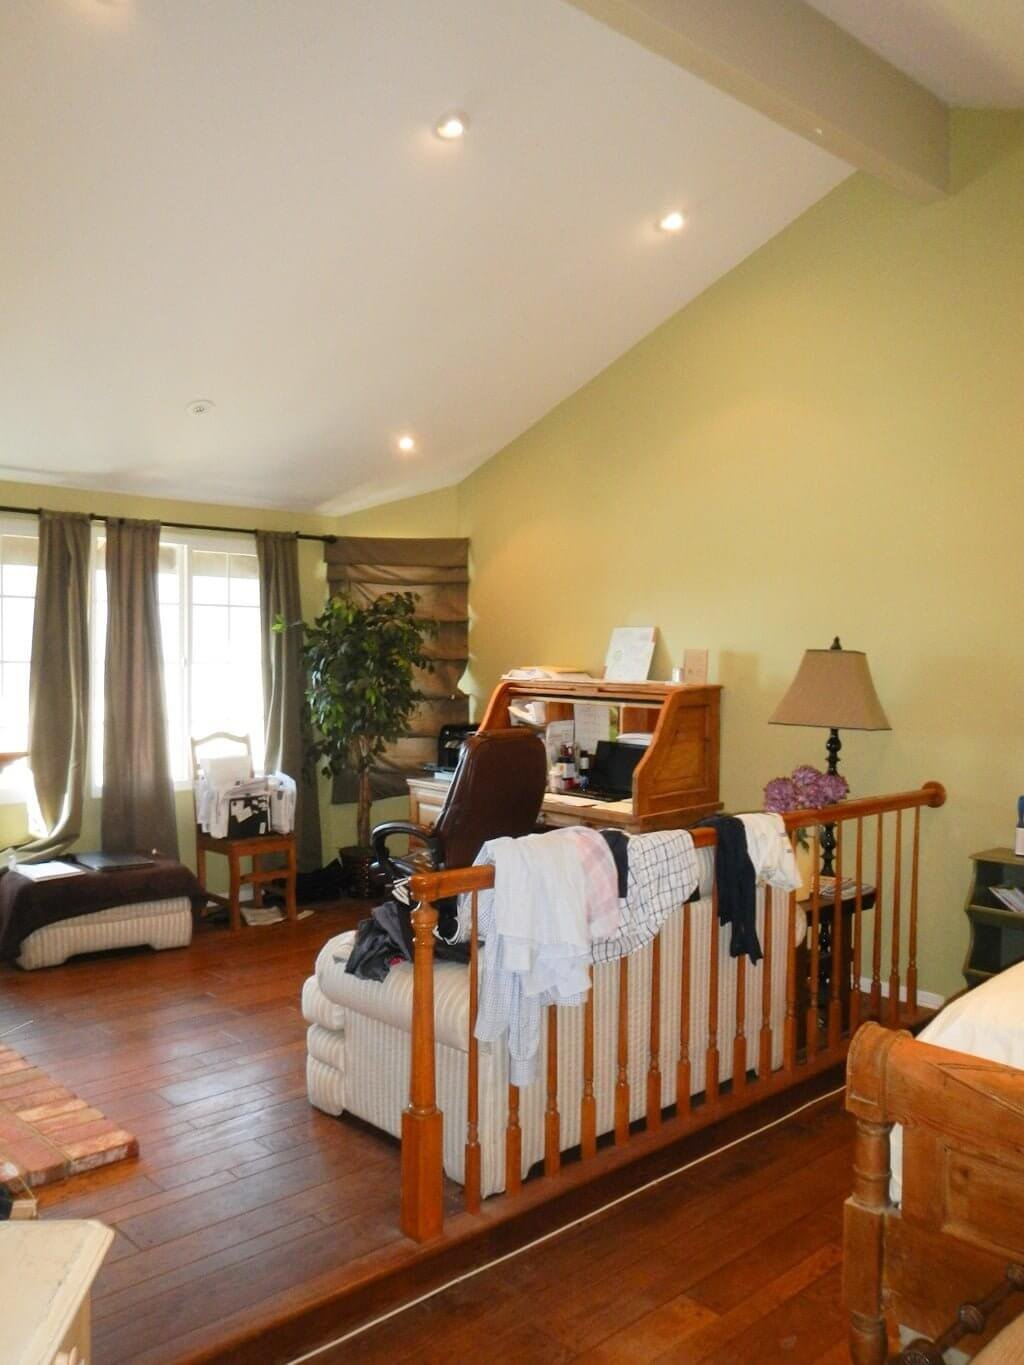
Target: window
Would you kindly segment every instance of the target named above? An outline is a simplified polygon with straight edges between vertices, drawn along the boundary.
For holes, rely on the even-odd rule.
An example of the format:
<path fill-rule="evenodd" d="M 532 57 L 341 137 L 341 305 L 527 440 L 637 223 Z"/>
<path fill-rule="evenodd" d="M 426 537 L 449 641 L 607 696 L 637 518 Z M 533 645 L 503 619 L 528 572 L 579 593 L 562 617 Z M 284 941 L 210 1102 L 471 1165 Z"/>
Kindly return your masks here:
<path fill-rule="evenodd" d="M 29 675 L 36 586 L 38 543 L 37 534 L 26 534 L 29 523 L 0 522 L 0 752 L 22 751 L 27 747 L 28 729 Z M 0 773 L 0 800 L 25 800 L 29 780 L 26 763 L 20 762 Z"/>
<path fill-rule="evenodd" d="M 191 781 L 190 738 L 221 730 L 251 736 L 254 765 L 261 767 L 264 755 L 264 725 L 258 568 L 251 540 L 245 537 L 218 538 L 165 531 L 160 540 L 158 588 L 169 749 L 173 779 L 184 786 Z M 96 540 L 92 620 L 94 670 L 92 743 L 94 784 L 98 791 L 102 784 L 103 756 L 103 684 L 107 616 L 105 540 L 100 532 Z"/>

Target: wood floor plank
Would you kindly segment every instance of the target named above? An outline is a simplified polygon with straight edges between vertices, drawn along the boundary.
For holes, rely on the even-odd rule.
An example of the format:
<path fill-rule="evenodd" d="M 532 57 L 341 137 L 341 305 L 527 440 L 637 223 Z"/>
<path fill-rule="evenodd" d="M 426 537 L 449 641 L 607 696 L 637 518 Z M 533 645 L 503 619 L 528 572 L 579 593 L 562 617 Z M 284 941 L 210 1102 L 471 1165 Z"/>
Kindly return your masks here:
<path fill-rule="evenodd" d="M 830 1243 L 816 1250 L 730 1310 L 692 1335 L 684 1342 L 678 1343 L 656 1358 L 663 1365 L 689 1365 L 735 1355 L 741 1341 L 746 1351 L 758 1336 L 764 1344 L 761 1349 L 769 1350 L 768 1342 L 774 1337 L 773 1348 L 780 1351 L 790 1334 L 792 1304 L 823 1278 L 831 1276 L 841 1262 L 841 1247 L 836 1243 Z"/>
<path fill-rule="evenodd" d="M 632 1333 L 651 1333 L 663 1349 L 675 1315 L 674 1309 L 652 1323 L 649 1318 L 689 1291 L 688 1283 L 705 1286 L 716 1271 L 733 1280 L 762 1239 L 771 1239 L 780 1226 L 796 1227 L 801 1214 L 812 1222 L 818 1204 L 829 1211 L 827 1227 L 831 1234 L 849 1188 L 852 1132 L 850 1119 L 833 1102 L 665 1182 L 533 1250 L 419 1305 L 342 1349 L 364 1358 L 430 1365 L 439 1358 L 472 1359 L 480 1344 L 512 1327 L 528 1302 L 530 1314 L 562 1348 L 571 1348 L 581 1360 L 599 1358 L 604 1342 L 610 1358 L 642 1360 L 650 1358 L 630 1343 Z M 326 1360 L 353 1358 L 340 1353 Z"/>

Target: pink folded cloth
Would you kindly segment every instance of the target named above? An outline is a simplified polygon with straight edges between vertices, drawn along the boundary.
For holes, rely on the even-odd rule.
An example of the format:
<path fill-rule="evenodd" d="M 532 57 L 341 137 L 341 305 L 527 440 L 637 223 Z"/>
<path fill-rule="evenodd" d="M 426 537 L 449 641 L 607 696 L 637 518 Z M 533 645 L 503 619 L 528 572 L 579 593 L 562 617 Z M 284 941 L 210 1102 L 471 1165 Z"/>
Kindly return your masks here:
<path fill-rule="evenodd" d="M 559 831 L 560 836 L 571 838 L 577 845 L 586 887 L 586 915 L 592 941 L 611 937 L 618 932 L 620 925 L 620 906 L 616 865 L 607 843 L 599 831 L 583 826 L 569 826 Z"/>

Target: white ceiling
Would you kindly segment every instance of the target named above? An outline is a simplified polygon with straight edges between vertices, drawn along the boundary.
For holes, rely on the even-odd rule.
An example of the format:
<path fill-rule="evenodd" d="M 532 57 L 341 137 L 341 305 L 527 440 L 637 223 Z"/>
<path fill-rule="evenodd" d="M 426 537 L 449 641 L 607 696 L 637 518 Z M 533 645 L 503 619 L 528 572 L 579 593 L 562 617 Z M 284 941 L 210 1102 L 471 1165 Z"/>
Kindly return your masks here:
<path fill-rule="evenodd" d="M 340 511 L 451 483 L 518 434 L 848 175 L 848 166 L 557 0 L 5 0 L 0 34 L 0 476 L 200 500 Z M 472 125 L 463 144 L 444 145 L 431 134 L 432 123 L 450 107 L 467 109 Z M 657 216 L 678 205 L 690 220 L 676 237 L 655 231 Z M 403 458 L 394 444 L 404 430 L 417 435 L 418 453 Z M 199 419 L 184 410 L 193 399 L 212 398 L 216 410 Z"/>
<path fill-rule="evenodd" d="M 1001 108 L 1024 108 L 1024 0 L 807 0 L 815 8 L 950 105 Z"/>

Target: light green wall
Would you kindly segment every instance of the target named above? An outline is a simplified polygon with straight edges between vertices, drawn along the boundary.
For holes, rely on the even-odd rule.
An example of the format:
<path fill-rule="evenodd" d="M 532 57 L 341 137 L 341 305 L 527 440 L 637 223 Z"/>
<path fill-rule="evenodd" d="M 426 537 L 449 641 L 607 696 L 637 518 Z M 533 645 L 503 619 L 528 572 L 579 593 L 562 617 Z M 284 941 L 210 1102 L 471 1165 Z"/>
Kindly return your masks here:
<path fill-rule="evenodd" d="M 900 790 L 934 777 L 948 785 L 949 805 L 925 817 L 921 986 L 945 993 L 956 988 L 967 935 L 962 909 L 970 850 L 1010 841 L 1016 797 L 1024 788 L 1024 688 L 1024 115 L 956 114 L 953 127 L 959 193 L 924 207 L 860 174 L 852 178 L 467 479 L 459 490 L 461 533 L 472 537 L 472 680 L 481 697 L 508 665 L 543 661 L 599 667 L 612 625 L 656 624 L 662 636 L 652 676 L 665 677 L 686 646 L 710 647 L 712 679 L 723 683 L 722 794 L 729 809 L 757 806 L 764 781 L 804 760 L 823 765 L 825 733 L 766 724 L 807 646 L 826 647 L 837 632 L 848 647 L 866 650 L 893 732 L 843 735 L 843 767 L 858 794 Z"/>

